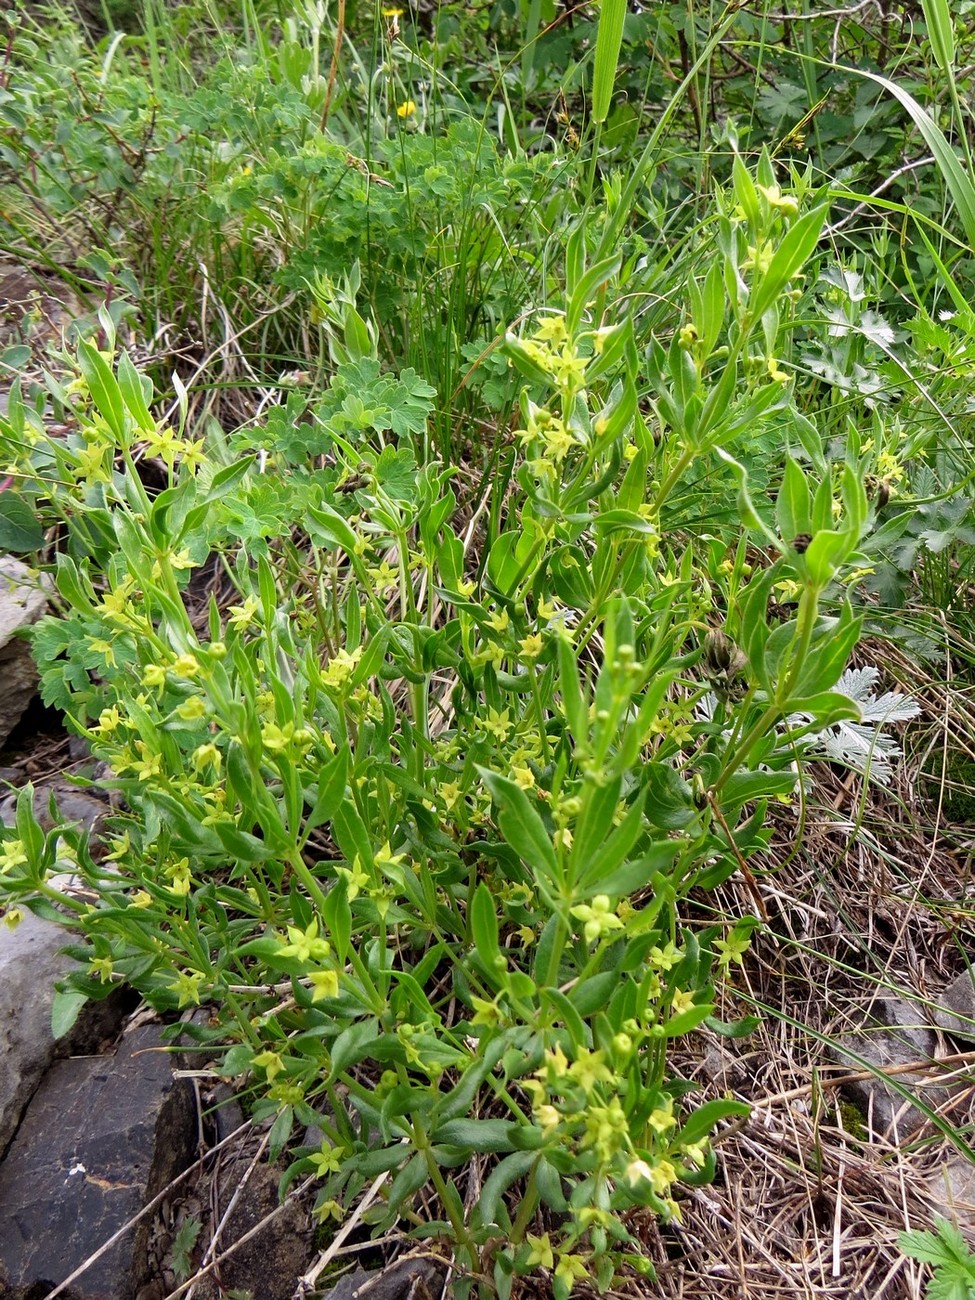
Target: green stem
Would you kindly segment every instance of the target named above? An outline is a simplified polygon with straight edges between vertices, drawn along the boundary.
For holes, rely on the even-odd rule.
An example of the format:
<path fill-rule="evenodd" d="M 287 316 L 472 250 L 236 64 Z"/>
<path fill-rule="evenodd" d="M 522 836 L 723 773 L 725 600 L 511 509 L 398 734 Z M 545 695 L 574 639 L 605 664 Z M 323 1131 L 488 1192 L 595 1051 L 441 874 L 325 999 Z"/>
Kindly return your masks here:
<path fill-rule="evenodd" d="M 539 1198 L 537 1186 L 536 1174 L 537 1166 L 542 1157 L 538 1156 L 531 1169 L 517 1216 L 512 1226 L 511 1235 L 512 1244 L 517 1245 L 523 1241 L 528 1226 L 537 1206 Z"/>

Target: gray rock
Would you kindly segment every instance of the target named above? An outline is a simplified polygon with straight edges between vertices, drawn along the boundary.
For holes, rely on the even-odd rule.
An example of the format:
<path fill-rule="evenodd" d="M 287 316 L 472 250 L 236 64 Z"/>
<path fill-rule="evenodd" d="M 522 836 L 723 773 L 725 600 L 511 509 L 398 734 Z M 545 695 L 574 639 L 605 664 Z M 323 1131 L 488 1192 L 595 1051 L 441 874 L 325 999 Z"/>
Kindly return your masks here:
<path fill-rule="evenodd" d="M 73 936 L 61 926 L 24 910 L 23 918 L 13 930 L 0 925 L 0 1155 L 7 1148 L 36 1089 L 55 1058 L 94 1051 L 105 1041 L 113 1041 L 135 997 L 130 991 L 119 987 L 106 1000 L 86 1003 L 70 1031 L 57 1041 L 51 1030 L 51 1016 L 56 986 L 77 964 L 61 951 Z M 93 829 L 96 817 L 109 810 L 104 802 L 88 796 L 85 791 L 66 785 L 55 790 L 64 819 L 80 822 Z M 50 788 L 42 787 L 35 792 L 35 810 L 46 827 L 49 823 Z M 17 793 L 0 802 L 0 820 L 13 826 Z M 67 884 L 70 877 L 54 878 L 52 884 Z"/>
<path fill-rule="evenodd" d="M 312 1235 L 308 1213 L 294 1200 L 281 1213 L 269 1218 L 280 1206 L 278 1191 L 282 1168 L 261 1163 L 252 1172 L 238 1202 L 220 1237 L 220 1250 L 226 1250 L 263 1220 L 269 1220 L 264 1227 L 219 1265 L 219 1287 L 210 1275 L 196 1285 L 196 1300 L 216 1300 L 234 1288 L 251 1293 L 255 1300 L 292 1300 L 296 1281 L 306 1269 L 313 1254 Z M 250 1161 L 243 1154 L 240 1164 L 227 1163 L 227 1181 L 221 1180 L 219 1203 L 227 1205 Z"/>
<path fill-rule="evenodd" d="M 96 834 L 99 820 L 113 810 L 107 791 L 95 786 L 76 785 L 60 778 L 35 785 L 32 803 L 35 818 L 45 831 L 50 831 L 56 823 L 51 811 L 52 795 L 57 815 L 57 825 L 72 824 Z M 19 791 L 15 790 L 0 799 L 0 822 L 9 827 L 14 827 Z"/>
<path fill-rule="evenodd" d="M 127 1034 L 116 1054 L 58 1061 L 45 1076 L 0 1167 L 0 1295 L 6 1300 L 29 1300 L 62 1282 L 192 1160 L 196 1131 L 192 1092 L 185 1080 L 174 1080 L 172 1055 L 162 1050 L 160 1026 L 148 1025 Z M 131 1300 L 150 1281 L 147 1246 L 150 1228 L 147 1216 L 72 1284 L 68 1300 Z"/>
<path fill-rule="evenodd" d="M 60 926 L 27 913 L 14 931 L 0 926 L 0 1153 L 5 1149 L 16 1129 L 24 1108 L 56 1054 L 57 1045 L 50 1029 L 55 980 L 63 979 L 75 963 L 60 952 L 69 937 Z"/>
<path fill-rule="evenodd" d="M 445 1262 L 430 1256 L 401 1258 L 382 1270 L 365 1271 L 360 1266 L 322 1294 L 322 1300 L 439 1300 L 444 1294 L 447 1266 Z"/>
<path fill-rule="evenodd" d="M 928 1192 L 935 1213 L 955 1223 L 971 1244 L 975 1241 L 975 1167 L 955 1150 L 948 1150 L 943 1164 L 927 1178 Z"/>
<path fill-rule="evenodd" d="M 43 580 L 25 565 L 9 556 L 0 556 L 0 746 L 17 723 L 36 692 L 38 676 L 29 645 L 18 633 L 38 620 L 44 614 L 47 604 L 47 593 Z"/>
<path fill-rule="evenodd" d="M 845 1036 L 829 1049 L 833 1059 L 855 1072 L 862 1068 L 861 1060 L 881 1070 L 935 1057 L 938 1037 L 928 1023 L 928 1013 L 921 1006 L 897 997 L 875 1002 L 871 1017 L 858 1032 Z M 873 1130 L 889 1139 L 902 1139 L 917 1130 L 928 1117 L 892 1085 L 877 1077 L 847 1085 L 847 1091 L 862 1108 Z M 953 1096 L 951 1087 L 924 1086 L 917 1094 L 931 1111 L 947 1105 Z M 893 1076 L 900 1088 L 912 1090 L 930 1072 L 922 1069 Z"/>
<path fill-rule="evenodd" d="M 938 1003 L 932 1013 L 932 1019 L 938 1027 L 958 1038 L 975 1041 L 975 984 L 971 972 L 965 971 L 934 1000 Z"/>

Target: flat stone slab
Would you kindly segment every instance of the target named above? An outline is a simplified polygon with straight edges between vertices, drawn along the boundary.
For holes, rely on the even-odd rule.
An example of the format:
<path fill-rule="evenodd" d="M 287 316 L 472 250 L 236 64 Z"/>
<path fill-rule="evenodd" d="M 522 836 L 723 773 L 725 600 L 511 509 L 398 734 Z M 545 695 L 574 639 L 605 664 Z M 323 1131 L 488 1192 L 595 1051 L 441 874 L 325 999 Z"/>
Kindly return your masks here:
<path fill-rule="evenodd" d="M 116 1054 L 59 1060 L 45 1075 L 0 1166 L 0 1296 L 5 1300 L 33 1300 L 66 1279 L 192 1160 L 196 1135 L 194 1104 L 189 1083 L 173 1077 L 175 1058 L 162 1047 L 160 1026 L 147 1025 L 126 1034 Z M 72 1283 L 65 1300 L 132 1300 L 148 1279 L 149 1215 Z"/>
<path fill-rule="evenodd" d="M 24 1110 L 45 1072 L 57 1056 L 92 1050 L 103 1040 L 115 1038 L 132 997 L 123 989 L 116 990 L 105 1001 L 86 1003 L 68 1036 L 56 1041 L 50 1025 L 56 980 L 62 979 L 78 964 L 60 951 L 72 938 L 64 928 L 26 912 L 15 930 L 0 925 L 0 1156 L 13 1137 Z"/>
<path fill-rule="evenodd" d="M 29 645 L 17 632 L 39 620 L 47 609 L 47 592 L 41 578 L 21 562 L 9 556 L 0 555 L 0 747 L 14 728 L 36 692 L 38 676 Z"/>
<path fill-rule="evenodd" d="M 5 1148 L 15 1131 L 26 1104 L 55 1055 L 56 1045 L 51 1030 L 51 1014 L 55 981 L 64 977 L 75 963 L 59 952 L 70 938 L 61 927 L 27 913 L 15 930 L 0 928 L 0 1153 Z"/>

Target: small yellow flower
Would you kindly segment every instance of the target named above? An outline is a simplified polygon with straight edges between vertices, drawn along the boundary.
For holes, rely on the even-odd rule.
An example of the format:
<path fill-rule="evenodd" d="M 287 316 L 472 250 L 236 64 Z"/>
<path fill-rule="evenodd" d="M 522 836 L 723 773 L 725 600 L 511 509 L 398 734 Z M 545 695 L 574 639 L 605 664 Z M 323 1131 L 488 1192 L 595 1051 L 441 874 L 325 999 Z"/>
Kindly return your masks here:
<path fill-rule="evenodd" d="M 339 649 L 323 671 L 322 678 L 324 685 L 340 691 L 349 681 L 362 655 L 362 646 L 350 653 L 343 649 Z"/>
<path fill-rule="evenodd" d="M 658 970 L 669 971 L 682 959 L 683 953 L 672 942 L 668 942 L 662 950 L 659 946 L 652 947 L 649 954 L 649 964 Z"/>
<path fill-rule="evenodd" d="M 671 1005 L 671 1014 L 674 1016 L 679 1016 L 690 1010 L 694 1005 L 693 996 L 691 992 L 679 989 L 675 989 L 672 996 Z"/>
<path fill-rule="evenodd" d="M 624 1176 L 631 1186 L 635 1186 L 644 1180 L 651 1181 L 653 1173 L 652 1167 L 642 1158 L 635 1157 L 628 1163 L 624 1172 Z"/>
<path fill-rule="evenodd" d="M 554 1268 L 554 1254 L 549 1234 L 545 1232 L 541 1237 L 531 1234 L 526 1234 L 526 1240 L 530 1248 L 526 1263 L 530 1266 L 538 1266 L 550 1270 Z"/>
<path fill-rule="evenodd" d="M 511 770 L 513 779 L 522 789 L 527 790 L 533 788 L 535 784 L 535 778 L 530 768 L 526 766 L 513 766 Z"/>
<path fill-rule="evenodd" d="M 453 809 L 459 798 L 461 793 L 459 784 L 455 782 L 446 782 L 440 786 L 440 795 L 448 811 Z"/>
<path fill-rule="evenodd" d="M 205 978 L 202 972 L 181 972 L 177 975 L 175 983 L 171 987 L 178 995 L 178 1004 L 180 1008 L 190 1004 L 195 1005 L 200 1005 L 200 986 Z"/>
<path fill-rule="evenodd" d="M 471 1025 L 484 1025 L 490 1027 L 497 1025 L 501 1019 L 501 1014 L 496 1001 L 488 1001 L 471 994 L 471 1000 L 475 1013 L 471 1020 Z"/>
<path fill-rule="evenodd" d="M 330 946 L 326 940 L 318 936 L 318 918 L 313 918 L 304 931 L 297 927 L 287 926 L 287 933 L 289 942 L 279 947 L 278 951 L 281 956 L 294 958 L 302 962 L 314 960 L 320 961 L 329 956 Z"/>
<path fill-rule="evenodd" d="M 206 767 L 211 766 L 219 773 L 222 761 L 221 753 L 215 744 L 208 743 L 198 747 L 192 754 L 192 763 L 195 771 L 200 772 Z"/>
<path fill-rule="evenodd" d="M 344 1218 L 345 1212 L 342 1206 L 335 1199 L 330 1199 L 323 1202 L 315 1208 L 314 1214 L 319 1222 L 323 1223 L 330 1219 L 340 1221 Z"/>
<path fill-rule="evenodd" d="M 706 1137 L 687 1144 L 683 1148 L 683 1154 L 688 1163 L 697 1168 L 703 1168 L 707 1160 L 708 1143 Z"/>
<path fill-rule="evenodd" d="M 499 741 L 503 741 L 507 736 L 511 727 L 509 712 L 507 708 L 499 712 L 493 708 L 489 708 L 487 718 L 482 720 L 482 726 L 485 731 L 492 735 Z"/>
<path fill-rule="evenodd" d="M 103 709 L 99 716 L 98 723 L 98 729 L 101 734 L 107 735 L 116 730 L 123 720 L 118 708 L 114 705 L 109 708 Z"/>
<path fill-rule="evenodd" d="M 592 901 L 592 905 L 579 905 L 571 909 L 571 915 L 584 923 L 584 935 L 587 943 L 593 943 L 605 934 L 623 927 L 623 923 L 617 916 L 607 895 L 596 895 Z"/>
<path fill-rule="evenodd" d="M 772 209 L 781 212 L 783 216 L 792 217 L 797 215 L 799 208 L 798 200 L 792 195 L 783 193 L 778 185 L 766 187 L 758 184 L 757 188 Z"/>
<path fill-rule="evenodd" d="M 666 1196 L 672 1184 L 677 1178 L 677 1171 L 674 1165 L 668 1160 L 661 1160 L 650 1172 L 649 1179 L 657 1196 Z"/>
<path fill-rule="evenodd" d="M 112 667 L 116 666 L 115 650 L 112 643 L 103 638 L 94 637 L 88 639 L 89 646 L 92 651 L 102 656 L 107 664 Z"/>
<path fill-rule="evenodd" d="M 543 1131 L 546 1135 L 559 1125 L 561 1121 L 561 1117 L 557 1109 L 550 1104 L 543 1104 L 536 1109 L 535 1113 L 536 1117 Z"/>
<path fill-rule="evenodd" d="M 314 1003 L 327 998 L 334 998 L 338 996 L 339 988 L 339 977 L 336 970 L 323 970 L 311 973 L 309 978 L 313 987 L 312 1002 Z"/>
<path fill-rule="evenodd" d="M 229 607 L 229 624 L 236 628 L 245 628 L 254 622 L 260 607 L 258 599 L 253 595 L 248 595 L 242 605 L 233 605 Z"/>
<path fill-rule="evenodd" d="M 89 965 L 89 973 L 93 976 L 97 977 L 100 983 L 107 983 L 111 981 L 113 973 L 113 960 L 109 957 L 93 958 Z"/>
<path fill-rule="evenodd" d="M 323 1176 L 328 1173 L 339 1172 L 345 1153 L 345 1148 L 328 1145 L 328 1141 L 323 1141 L 318 1152 L 309 1157 L 309 1162 L 313 1165 L 318 1176 Z"/>
<path fill-rule="evenodd" d="M 540 654 L 543 647 L 543 640 L 541 635 L 537 633 L 533 633 L 520 640 L 519 643 L 522 655 L 526 658 L 535 658 Z"/>
<path fill-rule="evenodd" d="M 200 665 L 196 657 L 190 654 L 183 654 L 177 657 L 173 666 L 173 671 L 178 675 L 187 678 L 192 678 L 198 675 L 200 671 Z"/>
<path fill-rule="evenodd" d="M 399 118 L 404 119 L 408 118 L 414 115 L 416 111 L 416 104 L 413 100 L 409 99 L 399 105 L 396 109 L 396 113 Z"/>
<path fill-rule="evenodd" d="M 574 1288 L 574 1281 L 588 1278 L 589 1269 L 585 1259 L 580 1255 L 569 1253 L 561 1253 L 555 1271 L 555 1277 L 563 1283 L 570 1293 Z"/>
<path fill-rule="evenodd" d="M 265 1051 L 253 1057 L 252 1064 L 264 1069 L 269 1083 L 284 1069 L 283 1063 L 279 1054 L 270 1050 Z"/>
<path fill-rule="evenodd" d="M 359 895 L 362 889 L 371 883 L 370 877 L 362 868 L 359 858 L 356 857 L 351 868 L 341 867 L 336 867 L 336 872 L 346 880 L 347 886 L 347 897 L 350 903 Z"/>
<path fill-rule="evenodd" d="M 23 913 L 20 908 L 14 907 L 8 907 L 3 911 L 2 920 L 4 926 L 11 930 L 15 930 L 23 919 Z"/>
<path fill-rule="evenodd" d="M 162 769 L 162 760 L 160 755 L 151 753 L 144 741 L 136 741 L 136 747 L 141 757 L 131 763 L 132 768 L 139 780 L 147 782 L 152 778 L 160 774 Z"/>
<path fill-rule="evenodd" d="M 675 1126 L 676 1121 L 672 1114 L 672 1103 L 669 1098 L 664 1107 L 654 1108 L 647 1120 L 648 1125 L 659 1135 L 663 1135 L 669 1129 Z"/>
<path fill-rule="evenodd" d="M 162 665 L 150 663 L 143 669 L 142 676 L 142 684 L 151 689 L 160 689 L 165 686 L 166 678 L 166 669 Z"/>
<path fill-rule="evenodd" d="M 184 721 L 197 721 L 206 716 L 207 711 L 206 704 L 201 696 L 191 696 L 178 705 L 175 711 L 178 717 Z"/>
<path fill-rule="evenodd" d="M 179 896 L 184 897 L 189 894 L 192 885 L 192 881 L 188 859 L 184 857 L 170 866 L 166 868 L 166 875 L 170 878 L 172 891 Z"/>

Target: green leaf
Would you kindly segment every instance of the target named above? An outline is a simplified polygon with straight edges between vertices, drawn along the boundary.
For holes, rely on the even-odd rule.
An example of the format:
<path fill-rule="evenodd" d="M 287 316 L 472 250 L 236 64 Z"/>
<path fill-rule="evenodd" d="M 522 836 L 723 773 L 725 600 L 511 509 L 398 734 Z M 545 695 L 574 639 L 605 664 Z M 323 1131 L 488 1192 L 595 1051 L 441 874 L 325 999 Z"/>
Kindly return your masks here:
<path fill-rule="evenodd" d="M 484 1183 L 478 1201 L 477 1209 L 482 1225 L 489 1225 L 497 1222 L 498 1207 L 503 1194 L 530 1171 L 537 1157 L 533 1150 L 515 1152 L 501 1161 Z"/>
<path fill-rule="evenodd" d="M 811 532 L 811 496 L 806 475 L 800 465 L 789 455 L 785 462 L 783 482 L 776 502 L 776 517 L 781 537 L 787 542 L 791 542 L 798 534 Z"/>
<path fill-rule="evenodd" d="M 0 493 L 0 552 L 26 553 L 40 549 L 44 542 L 44 532 L 34 512 L 23 497 L 8 489 Z"/>
<path fill-rule="evenodd" d="M 287 1143 L 291 1135 L 294 1122 L 294 1107 L 285 1105 L 278 1114 L 272 1126 L 269 1136 L 269 1157 L 272 1161 L 276 1160 Z"/>
<path fill-rule="evenodd" d="M 583 821 L 591 821 L 595 816 L 595 808 L 591 818 L 587 820 L 587 809 L 583 810 L 573 848 L 573 861 L 577 876 L 577 893 L 587 898 L 593 893 L 612 893 L 605 886 L 605 881 L 611 878 L 631 851 L 644 830 L 644 804 L 645 792 L 641 792 L 626 813 L 622 821 L 609 834 L 615 803 L 610 811 L 601 835 L 595 836 L 599 823 L 583 828 Z M 584 829 L 592 841 L 585 854 L 577 848 Z M 621 777 L 609 785 L 618 793 Z"/>
<path fill-rule="evenodd" d="M 600 782 L 590 778 L 584 785 L 581 810 L 575 826 L 571 858 L 574 873 L 579 880 L 592 872 L 599 870 L 600 851 L 612 829 L 622 789 L 622 776 L 616 775 Z"/>
<path fill-rule="evenodd" d="M 687 1033 L 694 1029 L 710 1017 L 713 1007 L 709 1002 L 693 1006 L 683 1012 L 668 1019 L 665 1025 L 665 1033 L 668 1038 L 677 1037 Z"/>
<path fill-rule="evenodd" d="M 650 845 L 647 852 L 636 859 L 625 863 L 606 876 L 590 883 L 584 896 L 590 897 L 597 893 L 604 893 L 613 898 L 625 898 L 645 888 L 656 876 L 669 870 L 683 846 L 682 841 L 678 839 L 658 842 Z"/>
<path fill-rule="evenodd" d="M 760 1017 L 754 1016 L 748 1016 L 736 1021 L 724 1021 L 714 1016 L 708 1016 L 705 1022 L 708 1028 L 720 1036 L 730 1039 L 744 1038 L 751 1034 L 762 1022 Z"/>
<path fill-rule="evenodd" d="M 575 650 L 567 634 L 561 630 L 558 639 L 559 684 L 566 720 L 577 748 L 581 747 L 587 742 L 589 726 L 588 719 L 589 714 L 588 705 L 581 683 Z"/>
<path fill-rule="evenodd" d="M 509 1152 L 513 1150 L 513 1144 L 511 1139 L 512 1121 L 497 1118 L 480 1120 L 468 1119 L 452 1119 L 442 1124 L 432 1133 L 431 1138 L 434 1143 L 458 1146 L 471 1153 L 492 1153 Z"/>
<path fill-rule="evenodd" d="M 567 995 L 570 1003 L 581 1016 L 588 1017 L 607 1006 L 613 994 L 620 985 L 620 977 L 617 969 L 599 973 L 574 985 Z"/>
<path fill-rule="evenodd" d="M 709 1135 L 715 1126 L 723 1120 L 735 1116 L 748 1117 L 751 1113 L 751 1108 L 744 1103 L 728 1100 L 715 1100 L 705 1103 L 695 1110 L 681 1129 L 675 1143 L 684 1146 Z"/>
<path fill-rule="evenodd" d="M 70 989 L 62 991 L 55 991 L 51 1011 L 51 1031 L 54 1038 L 59 1039 L 69 1032 L 76 1022 L 81 1010 L 88 1000 L 86 994 Z"/>
<path fill-rule="evenodd" d="M 381 1037 L 381 1033 L 378 1020 L 372 1017 L 356 1022 L 341 1032 L 336 1038 L 331 1050 L 331 1065 L 333 1077 L 349 1066 L 369 1056 L 372 1050 Z"/>
<path fill-rule="evenodd" d="M 119 390 L 125 405 L 140 431 L 147 432 L 155 430 L 156 424 L 147 406 L 147 396 L 151 400 L 152 386 L 147 377 L 143 378 L 134 366 L 127 353 L 123 350 L 117 364 L 117 379 Z"/>
<path fill-rule="evenodd" d="M 254 457 L 248 456 L 221 468 L 213 477 L 202 498 L 204 502 L 211 502 L 219 499 L 230 492 L 243 478 L 253 463 Z"/>
<path fill-rule="evenodd" d="M 499 808 L 498 825 L 507 843 L 514 849 L 529 868 L 554 883 L 562 877 L 551 839 L 538 812 L 531 805 L 525 793 L 514 781 L 479 766 L 478 770 L 485 785 Z"/>
<path fill-rule="evenodd" d="M 334 811 L 331 819 L 333 836 L 350 866 L 358 859 L 361 867 L 365 870 L 374 865 L 374 855 L 367 827 L 360 816 L 352 798 L 346 798 Z"/>
<path fill-rule="evenodd" d="M 828 211 L 827 205 L 822 205 L 795 221 L 778 246 L 765 273 L 757 285 L 753 288 L 748 301 L 748 311 L 751 322 L 757 322 L 776 301 L 791 279 L 799 272 L 816 248 Z"/>
<path fill-rule="evenodd" d="M 195 1244 L 203 1226 L 198 1219 L 190 1217 L 185 1219 L 174 1236 L 170 1250 L 173 1271 L 178 1282 L 182 1282 L 189 1278 L 194 1270 L 192 1256 Z"/>
<path fill-rule="evenodd" d="M 861 634 L 863 615 L 854 616 L 850 607 L 845 605 L 838 620 L 829 620 L 816 636 L 790 693 L 789 707 L 798 707 L 793 701 L 821 694 L 835 686 Z"/>
<path fill-rule="evenodd" d="M 326 933 L 334 946 L 339 963 L 344 965 L 349 951 L 352 928 L 352 919 L 351 908 L 348 900 L 345 880 L 340 880 L 334 884 L 328 892 L 322 911 Z"/>
<path fill-rule="evenodd" d="M 644 780 L 647 790 L 645 807 L 647 818 L 652 825 L 668 831 L 680 829 L 687 825 L 697 814 L 690 785 L 667 762 L 651 762 L 645 769 Z"/>
<path fill-rule="evenodd" d="M 635 512 L 619 509 L 610 509 L 600 513 L 593 521 L 594 528 L 601 534 L 607 535 L 620 531 L 647 536 L 655 536 L 657 531 L 656 526 Z"/>
<path fill-rule="evenodd" d="M 619 53 L 627 9 L 626 0 L 603 0 L 600 7 L 594 61 L 592 113 L 592 120 L 598 124 L 605 122 L 609 109 L 617 72 Z"/>
<path fill-rule="evenodd" d="M 494 899 L 487 885 L 482 881 L 475 890 L 470 907 L 470 926 L 476 952 L 482 963 L 491 971 L 500 957 L 502 961 L 499 944 L 499 931 Z"/>
<path fill-rule="evenodd" d="M 323 766 L 319 773 L 315 802 L 305 818 L 302 835 L 303 842 L 307 840 L 309 834 L 317 827 L 331 820 L 345 797 L 348 775 L 349 750 L 343 746 L 330 761 Z"/>
<path fill-rule="evenodd" d="M 117 380 L 106 360 L 94 346 L 85 340 L 80 340 L 77 347 L 79 365 L 89 388 L 93 402 L 106 421 L 118 443 L 124 446 L 125 434 L 125 403 Z"/>
<path fill-rule="evenodd" d="M 308 514 L 317 527 L 316 531 L 323 545 L 329 546 L 334 549 L 342 549 L 350 556 L 355 554 L 357 544 L 356 535 L 343 517 L 330 507 L 324 503 L 317 507 L 308 505 Z"/>
<path fill-rule="evenodd" d="M 732 164 L 732 182 L 736 199 L 750 225 L 757 228 L 761 221 L 761 205 L 757 189 L 751 174 L 738 153 L 736 151 Z"/>
<path fill-rule="evenodd" d="M 922 0 L 925 23 L 934 56 L 942 72 L 951 77 L 954 73 L 955 45 L 955 34 L 953 21 L 947 0 Z"/>
<path fill-rule="evenodd" d="M 975 248 L 975 185 L 961 164 L 953 147 L 928 113 L 909 92 L 888 78 L 861 70 L 841 69 L 871 80 L 897 99 L 914 122 L 936 162 L 957 209 L 969 248 Z"/>

